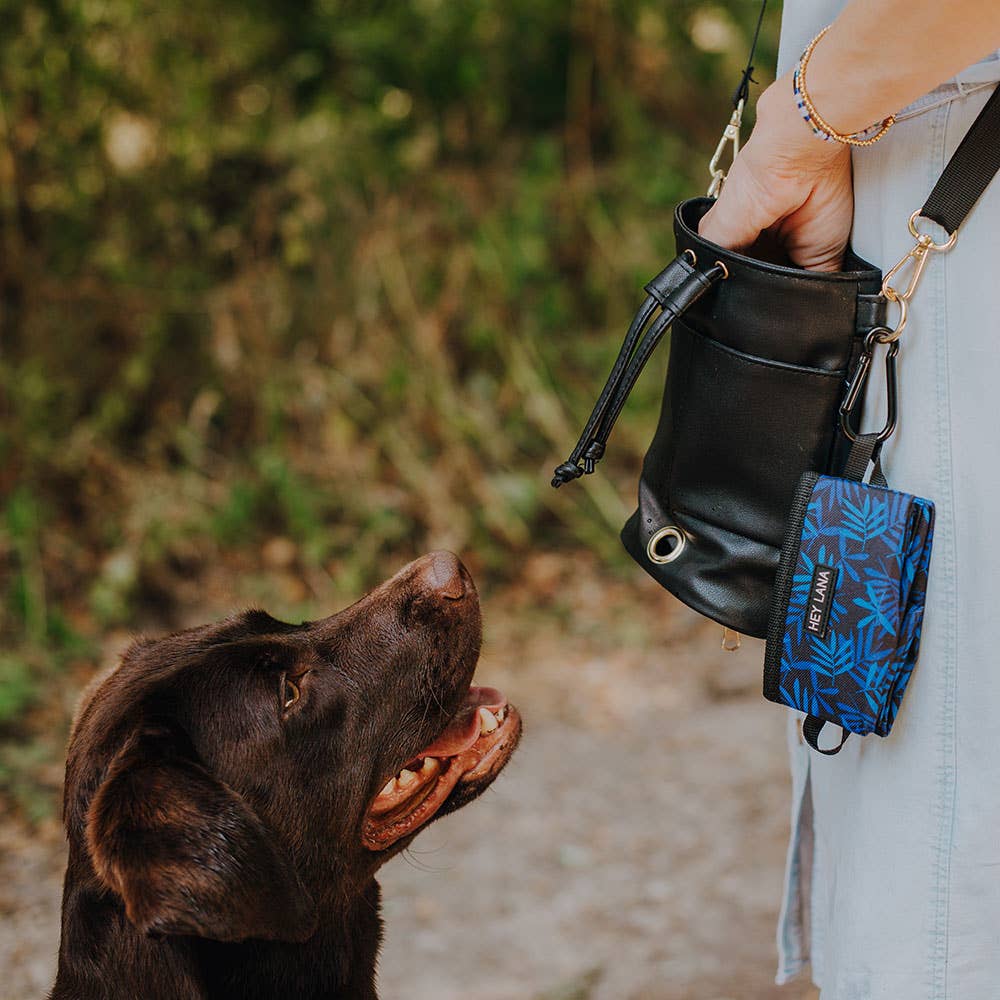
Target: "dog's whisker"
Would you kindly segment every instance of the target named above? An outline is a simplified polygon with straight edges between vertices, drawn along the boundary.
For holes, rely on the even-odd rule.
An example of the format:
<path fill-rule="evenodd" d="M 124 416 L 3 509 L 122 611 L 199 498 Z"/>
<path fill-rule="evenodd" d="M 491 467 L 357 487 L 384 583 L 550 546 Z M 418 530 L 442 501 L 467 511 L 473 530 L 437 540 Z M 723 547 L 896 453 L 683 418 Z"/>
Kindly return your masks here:
<path fill-rule="evenodd" d="M 412 867 L 416 870 L 430 874 L 442 874 L 452 870 L 454 866 L 436 866 L 428 865 L 418 860 L 415 856 L 411 848 L 408 848 L 401 853 L 401 857 Z"/>
<path fill-rule="evenodd" d="M 434 854 L 439 852 L 448 848 L 449 844 L 445 842 L 440 845 L 441 846 L 424 849 L 418 849 L 412 846 L 408 847 L 406 850 L 415 855 L 419 855 Z"/>

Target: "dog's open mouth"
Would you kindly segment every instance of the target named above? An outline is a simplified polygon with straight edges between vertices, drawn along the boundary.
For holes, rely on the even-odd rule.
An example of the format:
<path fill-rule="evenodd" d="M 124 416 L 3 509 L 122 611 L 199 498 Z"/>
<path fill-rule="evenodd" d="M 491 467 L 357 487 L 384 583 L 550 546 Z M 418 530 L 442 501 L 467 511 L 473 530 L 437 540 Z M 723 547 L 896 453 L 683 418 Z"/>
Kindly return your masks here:
<path fill-rule="evenodd" d="M 478 791 L 490 783 L 505 765 L 514 751 L 520 734 L 521 722 L 517 711 L 497 689 L 474 686 L 470 688 L 465 702 L 439 737 L 386 783 L 369 807 L 363 827 L 362 843 L 368 850 L 380 851 L 413 832 L 433 817 L 459 785 Z"/>

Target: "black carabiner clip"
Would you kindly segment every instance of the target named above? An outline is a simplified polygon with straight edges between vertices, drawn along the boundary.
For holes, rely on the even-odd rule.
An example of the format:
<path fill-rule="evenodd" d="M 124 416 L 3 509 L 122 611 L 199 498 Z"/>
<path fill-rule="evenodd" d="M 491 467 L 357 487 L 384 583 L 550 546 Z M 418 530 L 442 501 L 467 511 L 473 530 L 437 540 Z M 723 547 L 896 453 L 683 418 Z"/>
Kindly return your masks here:
<path fill-rule="evenodd" d="M 840 426 L 843 433 L 852 442 L 857 441 L 859 432 L 852 427 L 851 420 L 854 411 L 861 399 L 870 374 L 876 345 L 883 344 L 887 345 L 886 359 L 887 413 L 885 425 L 875 438 L 881 444 L 893 434 L 897 423 L 897 388 L 896 359 L 899 349 L 899 340 L 890 338 L 893 332 L 885 327 L 874 327 L 866 336 L 863 350 L 839 410 Z"/>

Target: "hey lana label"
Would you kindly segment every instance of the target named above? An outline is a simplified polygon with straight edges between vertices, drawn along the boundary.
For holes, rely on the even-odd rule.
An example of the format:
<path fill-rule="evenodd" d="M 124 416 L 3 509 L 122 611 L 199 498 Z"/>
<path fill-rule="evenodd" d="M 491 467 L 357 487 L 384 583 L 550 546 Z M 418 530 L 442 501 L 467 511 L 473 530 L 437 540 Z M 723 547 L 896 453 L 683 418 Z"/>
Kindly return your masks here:
<path fill-rule="evenodd" d="M 814 568 L 805 614 L 805 631 L 824 639 L 827 632 L 837 578 L 837 568 L 818 564 Z"/>

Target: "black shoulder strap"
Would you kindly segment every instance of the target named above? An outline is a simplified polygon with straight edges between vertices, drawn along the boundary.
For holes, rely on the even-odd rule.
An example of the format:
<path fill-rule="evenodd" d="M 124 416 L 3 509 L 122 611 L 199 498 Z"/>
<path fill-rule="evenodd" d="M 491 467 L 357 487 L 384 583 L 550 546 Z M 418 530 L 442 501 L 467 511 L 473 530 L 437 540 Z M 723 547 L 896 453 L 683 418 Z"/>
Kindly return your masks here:
<path fill-rule="evenodd" d="M 1000 169 L 1000 87 L 997 87 L 950 159 L 918 215 L 940 224 L 951 235 L 957 231 Z M 848 478 L 862 482 L 870 464 L 873 468 L 871 482 L 876 485 L 886 486 L 879 459 L 882 442 L 877 434 L 864 434 L 856 437 L 843 473 Z M 814 750 L 825 755 L 836 755 L 841 749 L 850 734 L 844 728 L 839 742 L 831 748 L 820 748 L 818 740 L 826 721 L 810 713 L 803 721 L 802 732 L 805 742 Z"/>
<path fill-rule="evenodd" d="M 959 145 L 920 211 L 920 215 L 938 223 L 950 234 L 954 233 L 961 225 L 1000 168 L 1000 86 L 994 92 Z"/>

